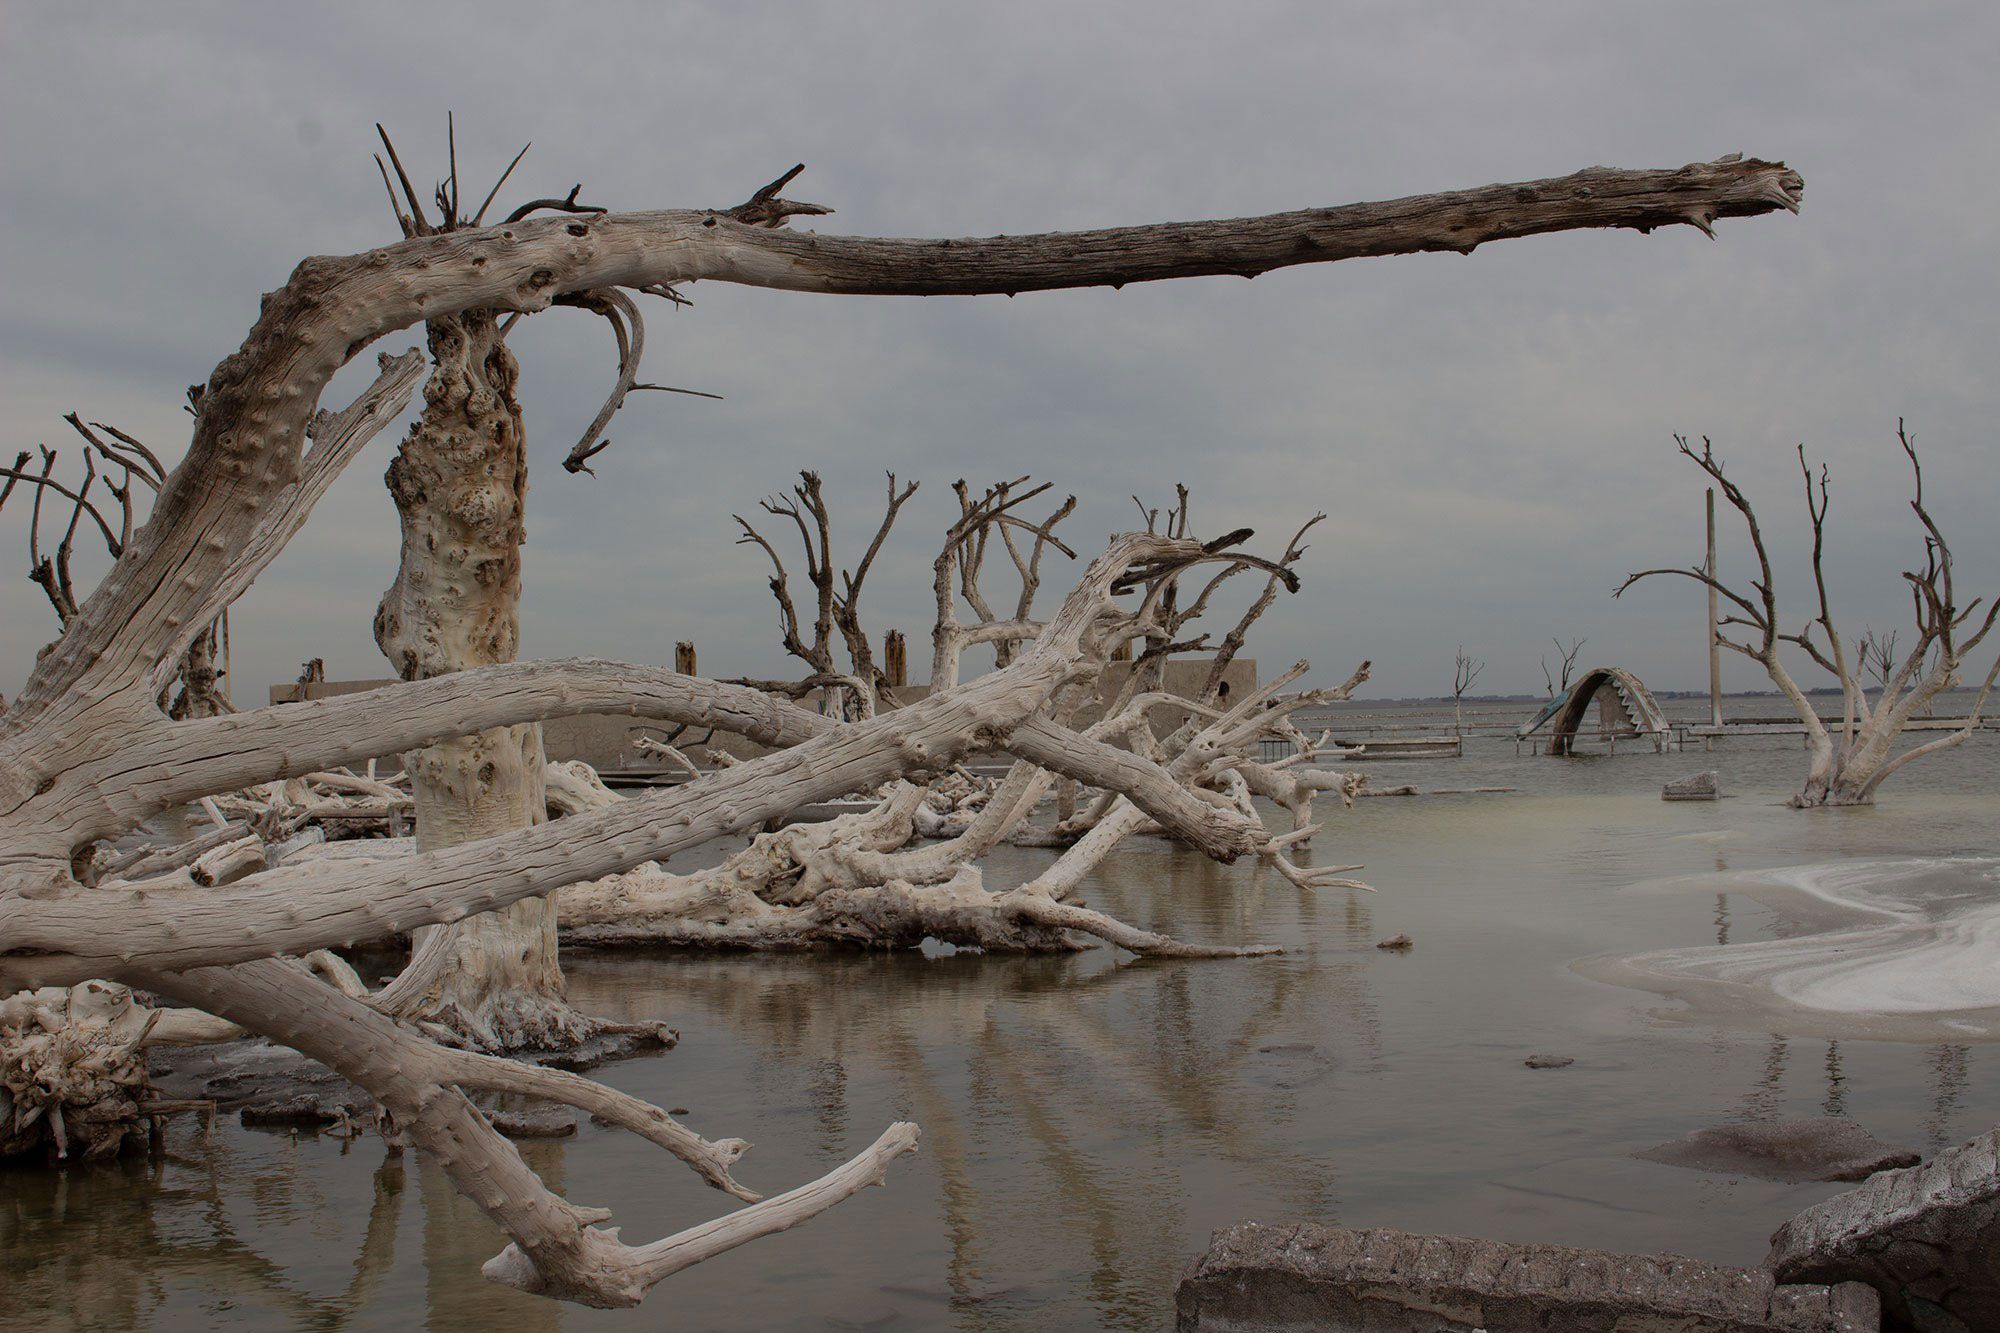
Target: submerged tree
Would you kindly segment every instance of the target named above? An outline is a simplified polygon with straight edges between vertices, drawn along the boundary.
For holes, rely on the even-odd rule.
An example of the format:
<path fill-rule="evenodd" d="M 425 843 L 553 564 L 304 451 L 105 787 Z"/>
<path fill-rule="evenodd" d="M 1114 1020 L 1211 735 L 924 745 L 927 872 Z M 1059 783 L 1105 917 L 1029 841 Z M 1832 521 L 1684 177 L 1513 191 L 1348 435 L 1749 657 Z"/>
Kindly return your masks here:
<path fill-rule="evenodd" d="M 1727 477 L 1706 436 L 1698 453 L 1684 436 L 1675 436 L 1677 448 L 1713 480 L 1744 521 L 1760 570 L 1747 594 L 1728 587 L 1703 567 L 1650 569 L 1629 575 L 1617 593 L 1660 573 L 1687 576 L 1712 588 L 1735 608 L 1720 622 L 1753 631 L 1739 640 L 1717 633 L 1722 645 L 1758 662 L 1800 717 L 1813 752 L 1807 777 L 1789 803 L 1798 808 L 1869 804 L 1883 781 L 1914 760 L 1960 745 L 1971 735 L 2000 670 L 2000 656 L 1984 677 L 1963 727 L 1897 754 L 1895 745 L 1910 721 L 1942 693 L 1959 685 L 1962 665 L 1988 635 L 2000 613 L 2000 599 L 1958 603 L 1952 551 L 1925 504 L 1922 471 L 1914 443 L 1899 418 L 1896 438 L 1913 471 L 1913 496 L 1910 503 L 1924 534 L 1923 567 L 1903 573 L 1913 600 L 1916 640 L 1900 661 L 1893 661 L 1895 636 L 1864 635 L 1852 658 L 1835 623 L 1823 563 L 1830 471 L 1823 465 L 1816 477 L 1800 445 L 1798 452 L 1812 537 L 1812 565 L 1818 610 L 1797 633 L 1782 632 L 1771 562 L 1759 522 L 1745 493 Z M 1792 645 L 1837 680 L 1842 690 L 1842 718 L 1830 727 L 1780 656 L 1784 645 Z M 1867 678 L 1871 663 L 1878 664 L 1878 686 L 1871 700 Z"/>
<path fill-rule="evenodd" d="M 1455 733 L 1463 734 L 1462 711 L 1462 700 L 1484 669 L 1484 660 L 1471 657 L 1461 643 L 1456 650 L 1453 689 Z"/>
<path fill-rule="evenodd" d="M 1559 672 L 1551 672 L 1546 657 L 1541 660 L 1548 697 L 1553 700 L 1568 690 L 1574 670 L 1574 665 L 1586 640 L 1582 638 L 1576 638 L 1566 647 L 1558 637 L 1553 642 L 1559 658 Z"/>
<path fill-rule="evenodd" d="M 1168 580 L 1239 558 L 1239 533 L 1207 543 L 1155 533 L 1118 536 L 1013 663 L 906 708 L 839 726 L 765 694 L 638 665 L 580 661 L 479 665 L 362 694 L 205 718 L 169 718 L 157 701 L 192 643 L 277 555 L 342 468 L 412 392 L 421 356 L 386 357 L 378 384 L 337 417 L 316 411 L 330 378 L 371 343 L 402 328 L 483 310 L 526 315 L 565 301 L 605 301 L 706 278 L 794 290 L 889 295 L 1001 293 L 1221 274 L 1379 254 L 1471 249 L 1489 240 L 1586 227 L 1656 227 L 1797 208 L 1800 179 L 1779 164 L 1734 158 L 1667 171 L 1592 170 L 1559 179 L 1230 221 L 947 241 L 795 235 L 779 227 L 790 216 L 826 211 L 778 197 L 785 176 L 736 208 L 541 217 L 415 235 L 371 253 L 305 259 L 201 393 L 188 452 L 163 483 L 154 510 L 0 718 L 0 991 L 124 982 L 287 1043 L 356 1082 L 513 1240 L 487 1272 L 520 1288 L 596 1305 L 632 1305 L 661 1278 L 723 1250 L 808 1219 L 871 1183 L 916 1142 L 914 1126 L 894 1125 L 855 1160 L 813 1184 L 648 1245 L 627 1245 L 598 1211 L 554 1195 L 466 1098 L 467 1089 L 509 1090 L 578 1107 L 667 1148 L 719 1188 L 749 1198 L 729 1172 L 744 1143 L 700 1139 L 657 1108 L 577 1076 L 444 1046 L 287 958 L 491 912 L 762 824 L 807 803 L 948 765 L 969 752 L 1005 752 L 1122 797 L 1185 840 L 1219 857 L 1266 852 L 1272 837 L 1238 810 L 1194 797 L 1157 762 L 1047 721 L 1058 696 L 1105 646 L 1098 627 L 1159 599 Z M 96 883 L 97 848 L 158 814 L 214 793 L 551 717 L 604 711 L 722 726 L 781 749 L 689 786 L 380 863 L 325 859 L 275 866 L 227 884 Z"/>

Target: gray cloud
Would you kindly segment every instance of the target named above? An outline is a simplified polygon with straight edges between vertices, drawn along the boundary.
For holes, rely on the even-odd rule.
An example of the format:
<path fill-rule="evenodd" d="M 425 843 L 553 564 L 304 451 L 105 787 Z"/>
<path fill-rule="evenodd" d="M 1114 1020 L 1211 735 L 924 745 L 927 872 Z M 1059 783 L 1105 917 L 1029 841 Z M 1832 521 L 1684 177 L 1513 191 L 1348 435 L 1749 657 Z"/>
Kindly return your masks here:
<path fill-rule="evenodd" d="M 798 159 L 811 167 L 792 192 L 837 206 L 828 231 L 955 235 L 1251 213 L 1563 173 L 1584 165 L 1667 166 L 1736 149 L 1788 159 L 1808 180 L 1805 214 L 1729 223 L 1714 244 L 1692 231 L 1557 236 L 1432 256 L 1094 292 L 967 300 L 828 299 L 714 286 L 652 321 L 653 377 L 728 395 L 724 403 L 651 396 L 625 409 L 596 481 L 556 466 L 610 381 L 609 334 L 588 316 L 552 311 L 516 333 L 535 448 L 523 651 L 666 659 L 676 637 L 698 639 L 707 670 L 780 669 L 758 555 L 733 546 L 729 518 L 806 466 L 822 470 L 852 543 L 874 522 L 885 468 L 926 483 L 870 593 L 872 622 L 922 631 L 933 536 L 947 520 L 950 480 L 1031 472 L 1083 497 L 1071 531 L 1082 546 L 1132 521 L 1131 499 L 1189 482 L 1206 530 L 1253 524 L 1275 541 L 1315 508 L 1329 511 L 1299 594 L 1268 619 L 1254 649 L 1265 662 L 1311 656 L 1327 676 L 1372 655 L 1380 694 L 1443 690 L 1457 642 L 1492 662 L 1481 688 L 1535 690 L 1548 635 L 1575 635 L 1664 688 L 1697 687 L 1705 671 L 1695 589 L 1661 586 L 1610 599 L 1626 569 L 1699 556 L 1700 485 L 1669 443 L 1673 430 L 1712 433 L 1785 542 L 1782 583 L 1803 592 L 1794 442 L 1835 467 L 1835 587 L 1855 623 L 1901 624 L 1907 604 L 1896 572 L 1916 556 L 1893 422 L 1911 418 L 1964 572 L 2000 574 L 1991 449 L 1999 279 L 1986 232 L 2000 202 L 2000 110 L 1986 65 L 2000 26 L 1987 6 L 1230 5 L 526 6 L 454 5 L 16 7 L 0 35 L 1 189 L 0 375 L 7 449 L 61 439 L 60 413 L 77 407 L 176 452 L 186 436 L 180 393 L 237 344 L 266 291 L 305 253 L 362 250 L 393 234 L 368 155 L 374 120 L 387 122 L 425 180 L 442 170 L 444 111 L 457 112 L 465 174 L 481 179 L 532 137 L 516 186 L 634 207 L 730 203 Z M 312 654 L 343 676 L 380 673 L 368 621 L 396 557 L 383 441 L 340 484 L 235 617 L 239 692 L 287 678 Z M 0 580 L 0 681 L 19 683 L 54 623 L 19 574 Z M 20 514 L 0 518 L 0 549 L 18 551 Z"/>

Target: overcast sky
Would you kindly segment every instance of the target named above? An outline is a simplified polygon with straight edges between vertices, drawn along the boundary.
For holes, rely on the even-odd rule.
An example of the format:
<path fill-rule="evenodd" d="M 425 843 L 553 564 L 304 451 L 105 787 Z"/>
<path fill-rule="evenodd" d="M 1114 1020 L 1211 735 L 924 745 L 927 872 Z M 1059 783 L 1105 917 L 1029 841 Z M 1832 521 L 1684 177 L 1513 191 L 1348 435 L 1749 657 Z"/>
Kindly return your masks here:
<path fill-rule="evenodd" d="M 182 393 L 239 344 L 258 303 L 305 254 L 361 251 L 396 237 L 369 154 L 379 118 L 425 184 L 444 173 L 446 109 L 456 112 L 462 175 L 481 187 L 530 138 L 511 198 L 568 190 L 615 209 L 729 205 L 798 160 L 809 169 L 786 193 L 836 207 L 818 230 L 944 237 L 1239 215 L 1558 175 L 1584 166 L 1671 167 L 1735 150 L 1790 162 L 1806 179 L 1805 211 L 1657 233 L 1570 233 L 1436 255 L 1022 298 L 832 298 L 700 284 L 691 310 L 651 312 L 648 377 L 726 395 L 726 402 L 643 394 L 620 414 L 594 480 L 558 466 L 613 378 L 609 330 L 579 311 L 546 312 L 515 331 L 532 453 L 523 656 L 587 653 L 661 663 L 691 637 L 707 674 L 783 671 L 760 554 L 734 545 L 731 518 L 808 466 L 824 474 L 849 562 L 877 521 L 885 469 L 924 483 L 869 585 L 867 621 L 926 635 L 929 560 L 953 509 L 950 482 L 1031 474 L 1081 498 L 1066 533 L 1085 555 L 1179 479 L 1195 490 L 1198 532 L 1253 525 L 1275 545 L 1315 509 L 1331 514 L 1303 567 L 1305 589 L 1268 615 L 1251 649 L 1266 666 L 1310 656 L 1324 680 L 1372 656 L 1376 696 L 1448 692 L 1456 644 L 1489 662 L 1479 690 L 1539 692 L 1549 637 L 1588 637 L 1585 659 L 1629 667 L 1662 690 L 1705 685 L 1699 589 L 1666 582 L 1611 599 L 1627 569 L 1700 558 L 1702 478 L 1671 450 L 1674 431 L 1713 435 L 1783 549 L 1780 590 L 1807 592 L 1795 443 L 1834 466 L 1833 573 L 1839 608 L 1856 627 L 1908 622 L 1899 571 L 1919 557 L 1894 423 L 1909 418 L 1965 582 L 2000 589 L 1995 442 L 2000 274 L 1991 231 L 2000 210 L 2000 16 L 1990 5 L 1216 4 L 369 4 L 317 5 L 6 4 L 0 8 L 0 417 L 6 450 L 68 443 L 64 411 L 119 424 L 173 457 L 186 445 Z M 238 607 L 233 623 L 239 701 L 322 655 L 335 677 L 384 675 L 369 620 L 396 563 L 396 520 L 381 479 L 401 429 L 382 435 Z M 25 577 L 25 505 L 0 515 L 0 692 L 13 693 L 55 620 Z M 1726 527 L 1725 574 L 1745 569 L 1737 531 Z M 1739 661 L 1731 685 L 1763 683 Z"/>

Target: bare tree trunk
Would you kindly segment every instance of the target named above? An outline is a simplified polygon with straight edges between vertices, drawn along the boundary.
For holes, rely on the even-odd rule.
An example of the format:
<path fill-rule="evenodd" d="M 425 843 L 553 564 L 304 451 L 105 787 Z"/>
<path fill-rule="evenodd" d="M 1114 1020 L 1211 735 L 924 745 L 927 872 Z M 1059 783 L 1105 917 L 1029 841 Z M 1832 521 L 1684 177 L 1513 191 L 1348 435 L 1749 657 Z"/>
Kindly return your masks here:
<path fill-rule="evenodd" d="M 515 660 L 518 638 L 526 470 L 517 363 L 503 342 L 495 312 L 476 308 L 427 325 L 433 368 L 425 390 L 425 407 L 386 474 L 402 525 L 401 564 L 376 616 L 376 640 L 404 680 L 416 680 Z M 393 1015 L 439 1022 L 490 1052 L 571 1046 L 589 1036 L 591 1024 L 567 1005 L 557 951 L 553 901 L 534 897 L 492 912 L 418 930 L 410 966 L 381 994 L 380 1006 Z M 417 848 L 426 852 L 533 826 L 546 818 L 540 725 L 496 727 L 411 751 L 404 756 L 415 800 Z"/>

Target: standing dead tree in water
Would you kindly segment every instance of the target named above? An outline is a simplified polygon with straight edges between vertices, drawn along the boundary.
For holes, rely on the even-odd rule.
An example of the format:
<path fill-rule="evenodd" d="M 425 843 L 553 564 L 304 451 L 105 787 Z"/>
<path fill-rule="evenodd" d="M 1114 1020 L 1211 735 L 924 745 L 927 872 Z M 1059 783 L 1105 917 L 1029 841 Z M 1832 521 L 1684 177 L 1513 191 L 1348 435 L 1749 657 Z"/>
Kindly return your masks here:
<path fill-rule="evenodd" d="M 401 525 L 400 566 L 374 617 L 376 642 L 401 679 L 418 680 L 516 660 L 528 471 L 517 362 L 505 340 L 517 315 L 492 305 L 476 305 L 426 319 L 431 365 L 421 408 L 386 475 Z M 575 1048 L 591 1042 L 645 1040 L 652 1030 L 600 1021 L 571 1007 L 559 963 L 553 906 L 532 897 L 496 911 L 419 929 L 408 965 L 374 1001 L 385 1013 L 446 1028 L 474 1048 L 494 1053 Z M 530 721 L 456 736 L 408 751 L 402 758 L 410 781 L 419 851 L 447 847 L 539 824 L 548 817 L 541 727 Z M 428 214 L 388 135 L 377 126 L 389 163 L 376 158 L 397 224 L 407 239 L 451 236 L 477 229 L 519 156 L 475 210 L 462 205 L 453 134 L 449 178 L 435 190 L 435 218 Z M 610 400 L 565 461 L 575 471 L 607 444 L 601 432 L 636 380 L 645 327 L 631 298 L 616 290 L 568 293 L 557 300 L 605 317 L 616 337 L 621 368 Z M 545 210 L 587 218 L 605 210 L 576 202 L 580 186 L 563 199 L 536 199 L 507 214 L 508 224 Z"/>
<path fill-rule="evenodd" d="M 1734 609 L 1720 621 L 1752 631 L 1746 638 L 1719 637 L 1722 645 L 1758 662 L 1801 718 L 1813 753 L 1807 778 L 1789 803 L 1798 808 L 1869 804 L 1883 781 L 1914 760 L 1960 745 L 1971 735 L 2000 670 L 2000 656 L 1986 674 L 1962 728 L 1897 754 L 1893 747 L 1913 716 L 1928 709 L 1937 696 L 1959 684 L 1962 665 L 1987 637 L 2000 613 L 2000 598 L 1959 603 L 1952 551 L 1925 504 L 1922 471 L 1914 443 L 1899 418 L 1896 439 L 1912 470 L 1914 495 L 1910 503 L 1925 536 L 1922 568 L 1904 572 L 1914 604 L 1916 639 L 1909 651 L 1892 665 L 1894 637 L 1865 636 L 1851 659 L 1834 618 L 1823 563 L 1831 474 L 1823 465 L 1816 477 L 1800 445 L 1797 451 L 1812 534 L 1812 565 L 1818 610 L 1797 633 L 1782 632 L 1770 558 L 1761 526 L 1745 493 L 1727 477 L 1706 436 L 1697 452 L 1684 436 L 1674 437 L 1679 451 L 1711 478 L 1744 521 L 1760 570 L 1747 594 L 1726 586 L 1702 568 L 1649 569 L 1629 575 L 1617 592 L 1661 573 L 1686 576 L 1715 589 Z M 1844 700 L 1838 728 L 1828 726 L 1780 656 L 1784 646 L 1793 646 L 1839 682 Z M 1869 697 L 1867 674 L 1871 660 L 1881 663 L 1877 690 Z"/>
<path fill-rule="evenodd" d="M 1734 158 L 1670 171 L 1593 170 L 1559 179 L 1231 221 L 948 241 L 794 235 L 777 224 L 822 209 L 778 197 L 785 176 L 734 208 L 515 218 L 444 232 L 414 227 L 402 242 L 356 256 L 308 258 L 265 302 L 241 348 L 218 365 L 199 401 L 192 440 L 141 528 L 0 717 L 0 990 L 125 982 L 290 1045 L 360 1084 L 513 1242 L 486 1269 L 499 1282 L 592 1305 L 633 1305 L 662 1278 L 729 1248 L 806 1220 L 874 1182 L 915 1142 L 915 1127 L 897 1124 L 853 1161 L 807 1186 L 651 1244 L 627 1245 L 598 1211 L 554 1195 L 466 1098 L 465 1089 L 510 1090 L 586 1109 L 679 1155 L 709 1182 L 743 1198 L 728 1169 L 746 1145 L 702 1140 L 653 1107 L 580 1077 L 442 1046 L 291 961 L 290 957 L 486 913 L 755 826 L 798 805 L 999 749 L 1093 786 L 1118 789 L 1150 818 L 1216 857 L 1262 853 L 1270 837 L 1235 810 L 1197 798 L 1146 757 L 1045 725 L 1044 713 L 1071 684 L 1125 589 L 1143 605 L 1167 577 L 1234 557 L 1229 544 L 1131 534 L 1116 540 L 1012 665 L 903 709 L 814 736 L 772 697 L 636 665 L 569 661 L 480 665 L 371 692 L 210 718 L 170 719 L 156 703 L 191 642 L 272 562 L 354 451 L 335 447 L 317 403 L 334 373 L 374 342 L 401 329 L 481 309 L 521 316 L 600 296 L 633 327 L 614 295 L 708 279 L 803 291 L 895 295 L 999 293 L 1262 271 L 1294 264 L 1429 250 L 1468 251 L 1489 240 L 1589 227 L 1651 228 L 1796 209 L 1802 183 L 1780 164 Z M 482 732 L 577 713 L 616 712 L 737 729 L 781 750 L 683 788 L 378 864 L 327 860 L 277 866 L 216 887 L 129 884 L 110 892 L 87 881 L 99 844 L 200 797 Z M 382 378 L 343 418 L 399 411 L 422 364 L 415 353 L 385 360 Z"/>
<path fill-rule="evenodd" d="M 1463 734 L 1462 709 L 1462 700 L 1483 670 L 1485 663 L 1468 655 L 1461 644 L 1456 651 L 1453 689 L 1455 730 L 1459 735 Z"/>
<path fill-rule="evenodd" d="M 1552 639 L 1557 651 L 1559 662 L 1559 673 L 1553 673 L 1549 670 L 1547 658 L 1543 658 L 1541 664 L 1545 677 L 1548 697 L 1554 699 L 1569 688 L 1575 663 L 1586 640 L 1582 638 L 1575 638 L 1567 648 L 1560 639 Z"/>

